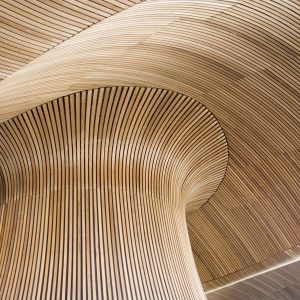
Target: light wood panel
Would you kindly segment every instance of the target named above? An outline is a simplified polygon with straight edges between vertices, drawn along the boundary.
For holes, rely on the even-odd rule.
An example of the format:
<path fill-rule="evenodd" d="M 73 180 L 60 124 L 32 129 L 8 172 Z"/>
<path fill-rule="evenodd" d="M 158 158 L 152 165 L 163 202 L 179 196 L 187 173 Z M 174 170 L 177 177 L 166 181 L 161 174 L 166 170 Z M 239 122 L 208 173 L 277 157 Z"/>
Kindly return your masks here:
<path fill-rule="evenodd" d="M 198 101 L 172 91 L 150 88 L 128 87 L 112 87 L 79 92 L 45 104 L 0 124 L 0 183 L 5 182 L 5 194 L 1 194 L 3 217 L 0 234 L 0 299 L 201 299 L 205 299 L 193 259 L 186 224 L 186 211 L 194 211 L 206 202 L 219 186 L 226 170 L 228 154 L 225 136 L 215 117 Z"/>
<path fill-rule="evenodd" d="M 99 0 L 95 1 L 71 0 L 73 1 L 45 0 L 38 1 L 30 0 L 17 0 L 13 1 L 9 0 L 0 0 L 0 80 L 5 78 L 47 51 L 52 48 L 90 26 L 142 1 L 143 0 Z"/>
<path fill-rule="evenodd" d="M 277 269 L 248 279 L 244 281 L 217 291 L 207 294 L 207 300 L 238 300 L 242 299 L 249 300 L 275 300 L 273 299 L 282 300 L 300 299 L 300 262 L 297 262 L 281 267 Z"/>
<path fill-rule="evenodd" d="M 187 95 L 204 104 L 218 119 L 227 137 L 230 153 L 228 170 L 221 186 L 210 200 L 199 210 L 188 217 L 187 222 L 193 250 L 205 289 L 209 290 L 281 262 L 291 255 L 300 255 L 296 250 L 300 242 L 300 208 L 299 204 L 300 186 L 300 141 L 299 60 L 300 54 L 299 31 L 299 3 L 295 1 L 268 0 L 206 1 L 159 1 L 146 1 L 89 28 L 51 50 L 0 83 L 0 117 L 2 121 L 50 100 L 81 90 L 109 85 L 139 85 L 171 89 Z"/>

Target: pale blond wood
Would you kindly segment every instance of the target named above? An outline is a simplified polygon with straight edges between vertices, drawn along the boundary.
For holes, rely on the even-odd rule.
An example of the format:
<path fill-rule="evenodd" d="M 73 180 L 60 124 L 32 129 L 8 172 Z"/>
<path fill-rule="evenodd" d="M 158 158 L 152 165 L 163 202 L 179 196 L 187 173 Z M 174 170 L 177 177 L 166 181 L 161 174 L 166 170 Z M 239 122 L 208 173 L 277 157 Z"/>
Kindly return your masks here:
<path fill-rule="evenodd" d="M 269 272 L 248 279 L 241 282 L 208 294 L 207 297 L 208 300 L 234 300 L 247 299 L 276 300 L 274 299 L 283 300 L 300 299 L 300 262 L 298 261 Z"/>
<path fill-rule="evenodd" d="M 90 26 L 127 8 L 143 0 L 132 1 L 110 0 L 93 1 L 71 0 L 73 1 L 45 0 L 36 1 L 32 0 L 17 0 L 13 1 L 7 0 L 1 0 L 0 6 L 0 80 L 5 78 L 50 49 Z"/>
<path fill-rule="evenodd" d="M 223 128 L 228 140 L 230 156 L 228 169 L 224 181 L 214 196 L 198 211 L 187 218 L 192 247 L 204 286 L 208 290 L 222 285 L 285 260 L 300 243 L 300 211 L 299 200 L 300 164 L 299 151 L 300 147 L 299 64 L 300 51 L 299 34 L 299 3 L 295 1 L 266 0 L 226 1 L 175 1 L 157 0 L 139 4 L 87 29 L 48 52 L 0 83 L 0 117 L 2 121 L 50 100 L 81 90 L 109 85 L 137 85 L 158 87 L 174 90 L 187 95 L 204 104 L 216 117 Z M 3 172 L 8 172 L 8 165 Z"/>
<path fill-rule="evenodd" d="M 166 90 L 134 87 L 113 87 L 84 91 L 61 98 L 38 107 L 0 124 L 0 184 L 4 180 L 6 193 L 0 195 L 6 220 L 1 226 L 0 269 L 0 299 L 7 299 L 175 299 L 199 299 L 204 297 L 191 252 L 186 225 L 186 211 L 193 212 L 205 203 L 218 187 L 225 173 L 228 155 L 226 139 L 222 130 L 214 117 L 203 105 L 187 96 Z"/>

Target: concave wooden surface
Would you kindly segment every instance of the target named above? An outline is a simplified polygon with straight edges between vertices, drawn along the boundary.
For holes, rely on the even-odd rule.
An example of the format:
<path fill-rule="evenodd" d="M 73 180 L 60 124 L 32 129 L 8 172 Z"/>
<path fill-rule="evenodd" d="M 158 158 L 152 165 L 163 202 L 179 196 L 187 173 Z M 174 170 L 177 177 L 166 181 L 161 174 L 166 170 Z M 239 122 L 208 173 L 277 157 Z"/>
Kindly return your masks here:
<path fill-rule="evenodd" d="M 300 299 L 300 263 L 299 261 L 251 278 L 250 278 L 231 286 L 226 287 L 223 289 L 207 294 L 207 300 L 237 300 L 244 299 L 255 300 L 259 299 L 264 300 L 287 300 Z"/>
<path fill-rule="evenodd" d="M 193 211 L 205 203 L 219 186 L 226 170 L 228 154 L 225 136 L 215 117 L 201 104 L 187 96 L 170 91 L 151 88 L 125 87 L 114 87 L 85 91 L 67 96 L 41 106 L 0 124 L 0 168 L 5 187 L 5 194 L 1 195 L 0 222 L 0 299 L 7 299 L 204 299 L 201 285 L 191 251 L 186 224 L 186 210 Z"/>
<path fill-rule="evenodd" d="M 186 218 L 196 264 L 205 289 L 209 290 L 233 281 L 299 255 L 300 233 L 300 206 L 299 202 L 300 188 L 300 141 L 299 60 L 300 54 L 299 31 L 299 1 L 288 0 L 184 1 L 157 0 L 143 2 L 90 27 L 56 47 L 2 81 L 0 85 L 0 121 L 5 120 L 45 102 L 81 90 L 109 85 L 132 85 L 151 86 L 175 90 L 196 99 L 203 104 L 215 115 L 225 132 L 229 148 L 229 161 L 227 173 L 219 189 L 203 207 Z"/>
<path fill-rule="evenodd" d="M 98 1 L 82 0 L 63 1 L 55 0 L 50 1 L 46 0 L 37 1 L 31 0 L 0 0 L 0 81 L 50 49 L 88 27 L 129 7 L 137 3 L 141 2 L 141 0 L 102 0 Z"/>

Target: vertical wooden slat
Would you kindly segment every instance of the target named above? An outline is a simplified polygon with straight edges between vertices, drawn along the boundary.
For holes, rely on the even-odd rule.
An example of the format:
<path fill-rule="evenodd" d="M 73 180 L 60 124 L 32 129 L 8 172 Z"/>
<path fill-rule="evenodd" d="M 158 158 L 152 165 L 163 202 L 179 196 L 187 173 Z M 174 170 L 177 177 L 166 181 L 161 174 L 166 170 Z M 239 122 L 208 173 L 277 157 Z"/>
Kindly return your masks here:
<path fill-rule="evenodd" d="M 185 220 L 186 206 L 190 211 L 199 208 L 217 188 L 220 182 L 219 175 L 224 176 L 228 154 L 225 136 L 213 115 L 198 102 L 184 95 L 166 90 L 141 87 L 114 87 L 83 91 L 57 99 L 0 124 L 1 143 L 0 150 L 1 183 L 6 191 L 1 193 L 7 215 L 1 227 L 0 269 L 1 275 L 0 296 L 6 299 L 36 298 L 55 299 L 175 299 L 198 299 L 204 297 L 189 245 Z M 219 155 L 223 157 L 221 161 L 213 159 Z M 206 180 L 201 183 L 202 178 L 204 173 Z M 199 195 L 195 201 L 194 193 Z"/>

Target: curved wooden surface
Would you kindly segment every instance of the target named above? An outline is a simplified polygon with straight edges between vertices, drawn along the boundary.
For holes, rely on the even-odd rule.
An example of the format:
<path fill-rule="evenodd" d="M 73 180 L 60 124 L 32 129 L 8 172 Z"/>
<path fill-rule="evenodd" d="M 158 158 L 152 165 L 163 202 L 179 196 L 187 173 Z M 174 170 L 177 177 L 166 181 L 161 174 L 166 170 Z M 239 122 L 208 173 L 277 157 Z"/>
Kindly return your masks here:
<path fill-rule="evenodd" d="M 7 0 L 1 0 L 0 5 L 0 80 L 5 78 L 30 62 L 42 54 L 81 31 L 100 21 L 117 13 L 137 3 L 141 2 L 141 0 L 115 0 L 85 1 L 79 0 L 65 1 L 53 0 L 49 1 L 45 0 L 40 1 L 30 0 L 17 0 L 13 1 Z"/>
<path fill-rule="evenodd" d="M 193 253 L 204 288 L 210 290 L 300 255 L 300 206 L 299 202 L 300 188 L 300 139 L 299 62 L 300 52 L 299 29 L 299 2 L 292 0 L 268 0 L 200 1 L 192 0 L 178 1 L 159 0 L 143 2 L 92 26 L 57 46 L 7 78 L 0 83 L 0 120 L 4 121 L 43 103 L 78 91 L 112 85 L 139 85 L 174 90 L 193 98 L 206 106 L 218 120 L 226 135 L 229 148 L 229 161 L 227 173 L 220 187 L 210 200 L 197 211 L 187 217 L 187 222 Z"/>
<path fill-rule="evenodd" d="M 218 187 L 225 173 L 228 157 L 226 140 L 223 132 L 213 115 L 202 105 L 189 97 L 170 91 L 151 88 L 125 87 L 114 87 L 85 91 L 67 96 L 41 106 L 0 124 L 0 170 L 4 178 L 6 194 L 1 196 L 0 293 L 1 299 L 112 299 L 198 299 L 203 292 L 193 259 L 188 237 L 184 210 L 193 211 L 205 203 Z"/>
<path fill-rule="evenodd" d="M 300 262 L 298 261 L 263 274 L 245 280 L 236 284 L 208 294 L 207 297 L 208 300 L 237 300 L 244 299 L 255 300 L 259 299 L 264 300 L 287 300 L 300 299 Z"/>

